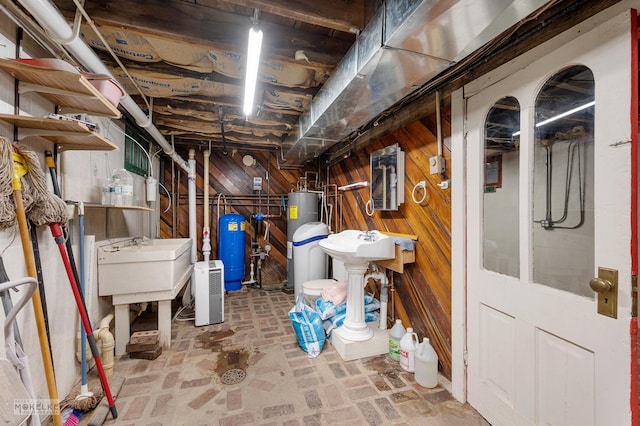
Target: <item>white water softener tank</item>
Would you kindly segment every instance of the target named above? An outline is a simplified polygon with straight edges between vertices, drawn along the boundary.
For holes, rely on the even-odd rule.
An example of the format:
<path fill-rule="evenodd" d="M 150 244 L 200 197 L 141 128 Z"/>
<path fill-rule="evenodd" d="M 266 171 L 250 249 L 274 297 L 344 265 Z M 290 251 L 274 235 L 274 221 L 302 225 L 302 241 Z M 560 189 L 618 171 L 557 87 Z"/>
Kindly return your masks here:
<path fill-rule="evenodd" d="M 298 228 L 304 224 L 311 222 L 317 222 L 319 218 L 319 195 L 315 192 L 300 191 L 296 192 L 290 192 L 287 197 L 287 277 L 287 287 L 292 290 L 296 281 L 294 275 L 293 235 Z"/>
<path fill-rule="evenodd" d="M 323 249 L 319 245 L 320 240 L 327 238 L 329 231 L 328 226 L 321 222 L 309 222 L 298 227 L 293 236 L 294 286 L 295 296 L 302 292 L 302 284 L 307 281 L 326 278 L 327 274 L 327 256 Z"/>

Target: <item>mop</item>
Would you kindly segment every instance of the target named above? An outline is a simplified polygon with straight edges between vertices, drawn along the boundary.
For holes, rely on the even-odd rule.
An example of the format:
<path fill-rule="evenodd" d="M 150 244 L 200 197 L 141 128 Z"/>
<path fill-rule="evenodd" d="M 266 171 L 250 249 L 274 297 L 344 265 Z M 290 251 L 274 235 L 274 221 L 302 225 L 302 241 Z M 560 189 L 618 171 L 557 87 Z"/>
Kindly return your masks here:
<path fill-rule="evenodd" d="M 17 153 L 9 140 L 5 138 L 0 138 L 0 170 L 10 173 L 0 173 L 0 187 L 2 191 L 0 195 L 0 229 L 14 226 L 15 221 L 17 221 L 28 275 L 33 278 L 37 278 L 33 253 L 30 249 L 30 241 L 26 215 L 26 209 L 40 211 L 44 208 L 55 205 L 56 201 L 48 201 L 41 200 L 42 205 L 36 206 L 36 201 L 27 190 L 27 185 L 23 185 L 21 179 L 27 172 L 26 162 L 24 157 Z M 59 408 L 57 390 L 53 370 L 53 365 L 49 348 L 49 342 L 47 338 L 42 306 L 38 290 L 36 288 L 31 297 L 43 363 L 49 398 L 52 405 L 52 415 L 55 426 L 63 426 Z M 10 177 L 13 193 L 13 204 L 10 200 L 5 200 Z M 15 210 L 14 215 L 8 212 L 14 204 Z M 58 200 L 63 204 L 62 200 Z"/>
<path fill-rule="evenodd" d="M 86 342 L 86 333 L 83 325 L 80 323 L 81 365 L 81 385 L 80 392 L 76 395 L 65 398 L 61 403 L 61 407 L 70 407 L 74 409 L 73 417 L 79 418 L 79 414 L 89 411 L 97 406 L 102 397 L 102 392 L 93 392 L 89 390 L 87 382 L 87 365 Z M 84 294 L 85 282 L 84 245 L 84 205 L 81 201 L 78 206 L 79 232 L 80 272 L 79 270 L 80 280 L 80 292 Z M 65 425 L 69 422 L 68 420 Z"/>

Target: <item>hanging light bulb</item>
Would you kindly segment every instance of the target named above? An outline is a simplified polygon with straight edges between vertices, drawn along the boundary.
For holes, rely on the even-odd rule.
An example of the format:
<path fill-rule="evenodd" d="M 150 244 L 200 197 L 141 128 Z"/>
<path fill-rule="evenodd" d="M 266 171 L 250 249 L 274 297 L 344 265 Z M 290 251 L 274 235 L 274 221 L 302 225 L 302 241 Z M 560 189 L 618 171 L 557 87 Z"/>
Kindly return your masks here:
<path fill-rule="evenodd" d="M 260 61 L 260 56 L 263 34 L 262 30 L 252 27 L 249 31 L 249 39 L 248 46 L 245 84 L 244 105 L 243 111 L 245 116 L 250 116 L 253 111 L 253 104 L 257 80 L 258 69 Z"/>

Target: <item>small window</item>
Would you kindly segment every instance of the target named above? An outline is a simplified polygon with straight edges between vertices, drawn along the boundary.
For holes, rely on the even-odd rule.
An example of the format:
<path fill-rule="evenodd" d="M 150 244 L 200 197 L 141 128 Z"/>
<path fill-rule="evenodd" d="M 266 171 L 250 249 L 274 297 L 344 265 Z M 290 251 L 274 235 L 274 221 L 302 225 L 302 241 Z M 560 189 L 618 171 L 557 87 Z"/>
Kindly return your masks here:
<path fill-rule="evenodd" d="M 484 131 L 484 172 L 483 221 L 483 265 L 485 269 L 515 277 L 519 277 L 520 270 L 519 263 L 519 159 L 520 127 L 520 106 L 517 99 L 511 96 L 502 98 L 494 104 L 487 115 Z"/>
<path fill-rule="evenodd" d="M 148 152 L 150 145 L 148 141 L 133 127 L 127 125 L 125 129 L 125 143 L 124 164 L 126 170 L 141 176 L 145 177 L 149 175 L 149 167 Z"/>
<path fill-rule="evenodd" d="M 533 280 L 537 283 L 592 298 L 594 293 L 587 284 L 592 276 L 594 268 L 594 138 L 595 112 L 595 84 L 593 72 L 585 66 L 572 66 L 557 73 L 547 80 L 537 96 L 535 108 L 535 135 L 533 177 L 532 211 L 534 222 L 532 226 L 533 246 Z"/>

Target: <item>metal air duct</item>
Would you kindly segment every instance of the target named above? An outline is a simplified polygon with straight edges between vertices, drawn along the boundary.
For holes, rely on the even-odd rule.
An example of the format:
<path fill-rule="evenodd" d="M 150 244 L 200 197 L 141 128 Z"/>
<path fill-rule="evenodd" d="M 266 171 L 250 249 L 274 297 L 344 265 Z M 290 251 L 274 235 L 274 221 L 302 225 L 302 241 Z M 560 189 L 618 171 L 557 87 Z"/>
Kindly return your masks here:
<path fill-rule="evenodd" d="M 301 165 L 318 156 L 428 81 L 529 15 L 548 2 L 543 0 L 394 0 L 385 2 L 340 63 L 332 76 L 314 98 L 308 111 L 300 117 L 296 133 L 291 134 L 283 144 L 285 166 Z"/>

